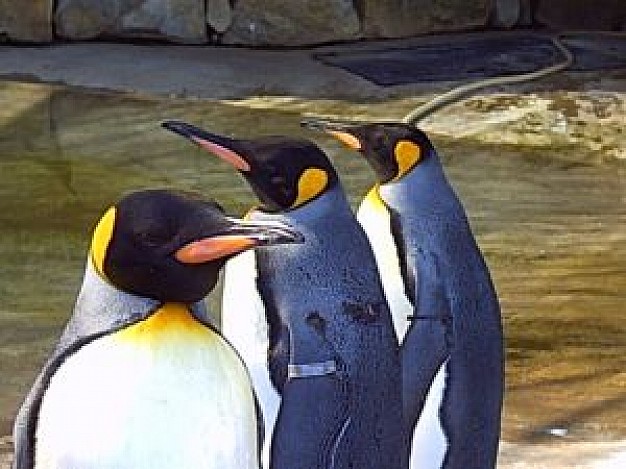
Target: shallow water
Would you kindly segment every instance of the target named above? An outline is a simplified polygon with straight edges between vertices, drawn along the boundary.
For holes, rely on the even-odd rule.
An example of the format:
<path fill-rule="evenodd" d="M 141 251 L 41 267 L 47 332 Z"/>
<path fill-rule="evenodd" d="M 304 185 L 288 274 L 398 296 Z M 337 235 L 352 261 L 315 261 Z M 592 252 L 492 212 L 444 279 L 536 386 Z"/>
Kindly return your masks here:
<path fill-rule="evenodd" d="M 244 182 L 228 167 L 158 126 L 161 119 L 180 118 L 220 132 L 248 136 L 272 133 L 293 134 L 315 139 L 330 153 L 355 206 L 371 182 L 371 172 L 364 162 L 323 136 L 309 134 L 298 127 L 301 112 L 339 113 L 348 116 L 401 116 L 411 105 L 410 101 L 372 105 L 326 101 L 216 102 L 152 98 L 81 91 L 41 85 L 0 81 L 0 435 L 8 433 L 18 405 L 68 317 L 81 279 L 91 227 L 105 208 L 124 192 L 143 187 L 164 186 L 201 191 L 217 199 L 233 214 L 242 214 L 254 201 Z M 491 268 L 502 303 L 507 343 L 507 388 L 504 427 L 504 438 L 513 441 L 540 441 L 558 438 L 589 440 L 626 437 L 626 161 L 563 142 L 544 146 L 485 142 L 475 138 L 433 134 L 448 173 L 465 204 L 480 245 Z M 215 311 L 219 310 L 216 295 L 210 302 Z"/>

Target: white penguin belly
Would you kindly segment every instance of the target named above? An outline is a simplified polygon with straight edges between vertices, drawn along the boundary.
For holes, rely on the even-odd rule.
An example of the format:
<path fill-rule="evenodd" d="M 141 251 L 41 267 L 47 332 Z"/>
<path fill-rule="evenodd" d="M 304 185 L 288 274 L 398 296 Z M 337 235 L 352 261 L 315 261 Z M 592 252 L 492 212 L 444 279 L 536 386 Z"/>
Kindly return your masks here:
<path fill-rule="evenodd" d="M 440 410 L 442 404 L 446 383 L 448 361 L 446 360 L 440 367 L 431 385 L 423 408 L 417 424 L 414 430 L 410 460 L 410 469 L 441 469 L 448 446 L 448 442 L 441 423 Z"/>
<path fill-rule="evenodd" d="M 69 468 L 96 469 L 130 468 L 171 469 L 204 468 L 226 469 L 257 468 L 257 437 L 255 406 L 248 375 L 239 358 L 228 344 L 217 334 L 194 320 L 184 306 L 172 305 L 163 308 L 144 321 L 91 342 L 69 356 L 52 377 L 41 404 L 36 435 L 35 469 Z"/>
<path fill-rule="evenodd" d="M 265 469 L 269 469 L 269 455 L 272 435 L 281 401 L 280 396 L 272 384 L 270 379 L 267 360 L 269 343 L 268 328 L 264 305 L 257 288 L 256 281 L 257 276 L 255 254 L 251 251 L 247 251 L 229 260 L 225 268 L 222 310 L 222 331 L 224 335 L 240 354 L 250 374 L 254 388 L 262 410 L 264 420 L 265 436 L 262 451 L 262 464 Z"/>
<path fill-rule="evenodd" d="M 357 214 L 357 218 L 368 238 L 374 253 L 385 295 L 389 305 L 398 342 L 402 343 L 410 324 L 408 319 L 413 313 L 413 306 L 405 293 L 404 284 L 401 273 L 397 247 L 396 247 L 391 230 L 391 221 L 389 212 L 374 187 L 363 200 Z"/>

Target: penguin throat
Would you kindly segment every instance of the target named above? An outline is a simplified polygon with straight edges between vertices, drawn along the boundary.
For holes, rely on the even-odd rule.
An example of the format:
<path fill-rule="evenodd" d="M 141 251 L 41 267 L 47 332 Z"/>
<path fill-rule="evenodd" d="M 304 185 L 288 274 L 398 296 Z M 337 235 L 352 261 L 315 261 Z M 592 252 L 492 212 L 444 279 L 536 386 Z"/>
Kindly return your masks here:
<path fill-rule="evenodd" d="M 101 266 L 95 258 L 92 251 L 88 257 L 88 261 L 93 270 L 99 279 L 105 283 L 109 286 L 117 290 L 119 290 L 117 286 L 111 281 L 101 268 Z M 129 292 L 123 292 L 129 295 L 138 296 L 134 294 Z"/>
<path fill-rule="evenodd" d="M 164 337 L 172 338 L 179 337 L 186 337 L 191 338 L 198 335 L 204 335 L 206 332 L 206 327 L 197 320 L 188 306 L 181 303 L 164 303 L 147 318 L 129 327 L 122 330 L 118 333 L 120 338 L 124 338 L 134 342 L 141 342 L 157 340 L 163 340 Z"/>
<path fill-rule="evenodd" d="M 372 207 L 373 209 L 378 210 L 386 210 L 387 205 L 382 197 L 380 192 L 381 184 L 377 183 L 370 189 L 365 198 Z"/>
<path fill-rule="evenodd" d="M 384 161 L 377 156 L 368 156 L 368 153 L 364 153 L 365 157 L 369 164 L 372 169 L 373 169 L 379 184 L 385 184 L 392 181 L 396 179 L 398 172 L 397 166 L 391 162 L 395 160 L 388 161 Z"/>

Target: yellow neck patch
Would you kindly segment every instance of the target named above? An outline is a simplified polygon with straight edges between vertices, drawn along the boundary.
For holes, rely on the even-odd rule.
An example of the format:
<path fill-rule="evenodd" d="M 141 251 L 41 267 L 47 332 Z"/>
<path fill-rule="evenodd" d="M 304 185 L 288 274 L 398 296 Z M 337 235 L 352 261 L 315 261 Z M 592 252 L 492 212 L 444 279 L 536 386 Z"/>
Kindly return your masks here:
<path fill-rule="evenodd" d="M 308 168 L 303 172 L 298 181 L 298 192 L 296 200 L 292 205 L 291 208 L 295 208 L 307 202 L 317 196 L 325 189 L 328 182 L 328 175 L 324 170 L 316 168 Z"/>
<path fill-rule="evenodd" d="M 379 184 L 377 184 L 371 188 L 364 199 L 372 210 L 378 211 L 380 210 L 387 211 L 387 207 L 380 195 L 380 188 Z"/>
<path fill-rule="evenodd" d="M 399 179 L 411 170 L 421 159 L 421 149 L 416 143 L 406 140 L 401 140 L 396 145 L 394 149 L 394 155 L 398 165 L 398 172 L 394 179 L 394 181 Z"/>
<path fill-rule="evenodd" d="M 201 338 L 202 337 L 206 338 L 210 330 L 194 318 L 186 305 L 175 303 L 166 303 L 145 320 L 121 330 L 117 334 L 119 338 L 135 342 L 149 343 L 153 341 L 163 342 L 164 339 L 170 341 L 180 339 L 183 341 L 191 339 L 193 337 Z"/>
<path fill-rule="evenodd" d="M 107 210 L 98 223 L 93 234 L 91 246 L 91 255 L 93 263 L 98 273 L 104 278 L 107 278 L 103 271 L 106 253 L 113 234 L 116 216 L 116 207 L 112 207 Z"/>

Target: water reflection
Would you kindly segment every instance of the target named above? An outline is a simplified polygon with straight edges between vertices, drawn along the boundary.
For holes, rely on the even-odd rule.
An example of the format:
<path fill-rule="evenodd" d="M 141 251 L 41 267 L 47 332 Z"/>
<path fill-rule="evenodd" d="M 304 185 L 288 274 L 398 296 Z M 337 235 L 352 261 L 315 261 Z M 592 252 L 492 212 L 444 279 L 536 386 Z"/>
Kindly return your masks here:
<path fill-rule="evenodd" d="M 0 304 L 0 435 L 8 433 L 17 406 L 69 315 L 82 274 L 90 230 L 101 212 L 124 191 L 145 187 L 163 186 L 202 191 L 218 199 L 230 212 L 242 214 L 253 201 L 248 188 L 230 168 L 159 128 L 161 118 L 180 118 L 222 133 L 251 136 L 272 133 L 286 133 L 316 139 L 331 154 L 355 205 L 370 184 L 371 174 L 364 162 L 325 137 L 304 132 L 297 124 L 301 112 L 340 110 L 347 116 L 403 115 L 407 102 L 372 107 L 336 102 L 304 102 L 291 106 L 154 99 L 78 91 L 38 85 L 0 82 Z M 543 148 L 481 143 L 472 138 L 456 139 L 434 135 L 452 181 L 463 198 L 481 246 L 492 269 L 503 306 L 507 341 L 507 390 L 504 429 L 507 439 L 534 441 L 548 436 L 550 428 L 565 427 L 570 438 L 622 437 L 626 435 L 626 241 L 626 168 L 622 161 L 591 160 L 571 146 Z"/>

